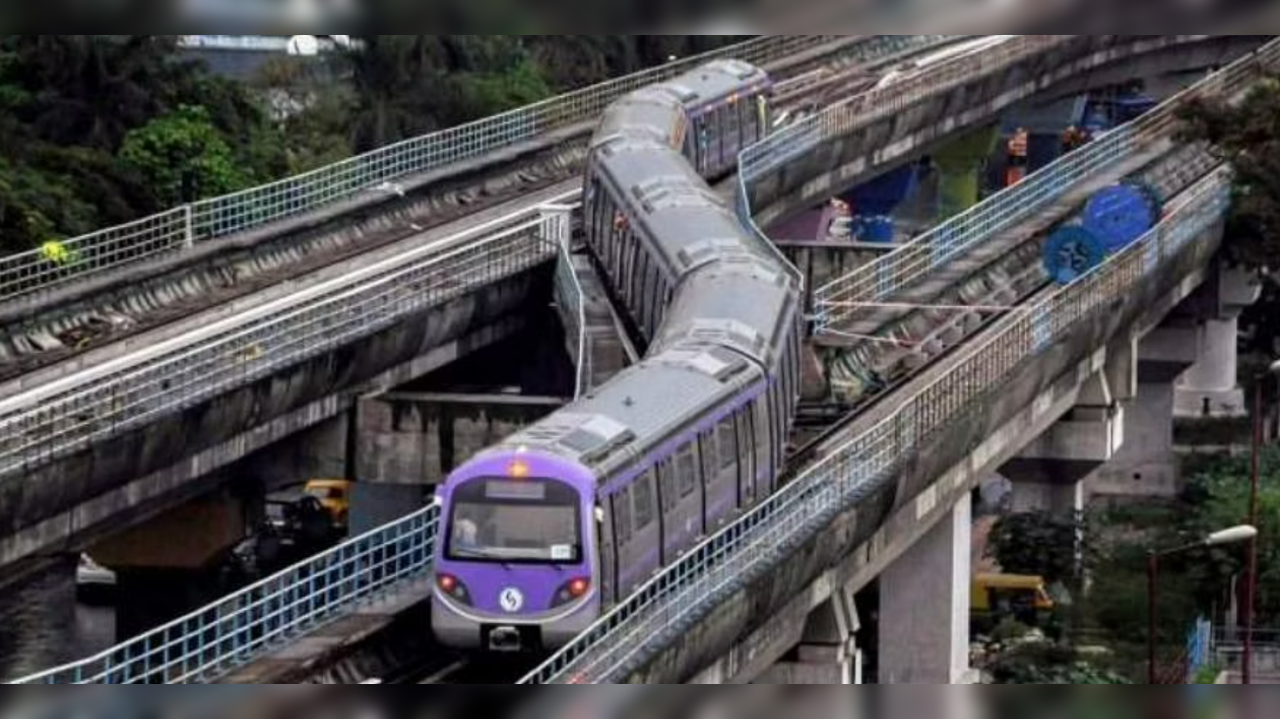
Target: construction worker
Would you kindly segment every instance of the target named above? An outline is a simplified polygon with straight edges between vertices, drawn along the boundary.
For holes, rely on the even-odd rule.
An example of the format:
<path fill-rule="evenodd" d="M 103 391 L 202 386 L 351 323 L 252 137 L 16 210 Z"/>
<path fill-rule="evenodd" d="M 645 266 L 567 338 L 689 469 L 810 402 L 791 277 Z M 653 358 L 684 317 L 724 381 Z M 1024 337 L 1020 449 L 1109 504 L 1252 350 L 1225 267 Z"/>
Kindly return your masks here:
<path fill-rule="evenodd" d="M 49 262 L 58 267 L 65 267 L 73 261 L 74 257 L 73 252 L 66 247 L 62 242 L 54 240 L 44 242 L 41 248 L 41 255 Z"/>
<path fill-rule="evenodd" d="M 1090 138 L 1086 132 L 1073 124 L 1062 134 L 1062 154 L 1068 154 L 1082 147 L 1088 143 Z"/>
<path fill-rule="evenodd" d="M 1025 179 L 1027 173 L 1029 153 L 1029 132 L 1024 128 L 1018 128 L 1009 141 L 1008 146 L 1006 181 L 1006 186 L 1013 186 Z"/>

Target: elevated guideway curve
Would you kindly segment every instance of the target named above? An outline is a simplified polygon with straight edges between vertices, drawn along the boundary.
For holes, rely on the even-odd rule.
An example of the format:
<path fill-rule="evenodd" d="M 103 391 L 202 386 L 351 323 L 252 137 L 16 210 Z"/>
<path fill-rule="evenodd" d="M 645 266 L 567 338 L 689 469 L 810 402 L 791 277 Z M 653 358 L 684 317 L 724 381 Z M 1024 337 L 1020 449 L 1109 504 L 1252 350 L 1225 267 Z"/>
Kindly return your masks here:
<path fill-rule="evenodd" d="M 214 623 L 218 624 L 233 615 L 244 618 L 245 601 L 255 606 L 268 603 L 258 610 L 279 619 L 278 625 L 256 623 L 254 629 L 234 633 L 226 641 L 245 642 L 246 646 L 265 646 L 285 633 L 298 631 L 299 622 L 316 621 L 317 614 L 314 600 L 307 600 L 310 610 L 303 612 L 295 602 L 305 601 L 297 596 L 309 575 L 314 586 L 316 576 L 323 574 L 325 586 L 334 590 L 335 604 L 320 607 L 330 610 L 376 595 L 386 588 L 403 583 L 408 576 L 420 576 L 429 568 L 419 563 L 430 556 L 431 530 L 435 522 L 429 510 L 400 524 L 360 539 L 345 548 L 338 554 L 322 558 L 322 564 L 295 569 L 298 573 L 273 579 L 271 590 L 261 587 L 234 602 L 217 607 L 214 614 L 188 618 L 190 624 L 168 629 L 172 633 Z M 394 570 L 372 577 L 365 575 L 345 576 L 341 567 L 367 566 L 370 561 L 387 570 L 394 566 L 375 557 L 397 557 Z M 177 640 L 154 636 L 131 648 L 130 654 L 154 652 L 158 642 L 172 642 Z M 102 681 L 102 671 L 86 665 L 75 670 L 84 679 L 78 683 L 96 683 Z M 948 81 L 940 86 L 939 92 L 953 91 L 959 83 L 957 75 L 948 74 Z M 175 682 L 199 681 L 200 668 L 191 673 L 175 676 Z M 911 100 L 918 102 L 928 101 L 930 95 L 917 85 Z M 983 63 L 979 70 L 995 74 L 1002 67 Z M 206 646 L 200 652 L 182 659 L 196 661 L 205 656 Z M 278 610 L 266 610 L 265 606 L 291 607 L 290 611 L 283 614 Z M 122 662 L 132 665 L 136 660 Z"/>
<path fill-rule="evenodd" d="M 1051 422 L 1071 407 L 1080 383 L 1101 369 L 1114 342 L 1131 342 L 1153 326 L 1205 278 L 1207 264 L 1219 245 L 1230 194 L 1230 171 L 1225 167 L 1208 174 L 1183 195 L 1153 231 L 1072 285 L 1041 291 L 893 395 L 831 437 L 814 463 L 751 515 L 727 529 L 660 576 L 522 683 L 682 683 L 704 670 L 707 683 L 747 682 L 795 644 L 807 613 L 850 583 L 869 580 L 982 478 L 984 469 L 1019 450 L 1027 432 Z M 1028 180 L 1025 195 L 1010 189 L 864 271 L 880 281 L 867 287 L 868 303 L 891 297 L 1044 206 L 1072 183 L 1128 157 L 1151 139 L 1172 133 L 1178 102 L 1193 94 L 1233 97 L 1273 70 L 1280 61 L 1280 43 L 1273 42 L 1143 119 L 1122 128 Z M 929 262 L 896 264 L 922 254 Z"/>

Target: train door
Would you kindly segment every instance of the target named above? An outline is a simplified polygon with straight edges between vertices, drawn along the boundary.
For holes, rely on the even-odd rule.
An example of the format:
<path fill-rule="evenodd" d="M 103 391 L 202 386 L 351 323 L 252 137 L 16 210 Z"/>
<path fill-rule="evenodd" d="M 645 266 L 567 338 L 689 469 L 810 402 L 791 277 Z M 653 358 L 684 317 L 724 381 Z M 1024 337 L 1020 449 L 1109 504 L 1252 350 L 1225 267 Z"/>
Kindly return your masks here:
<path fill-rule="evenodd" d="M 590 219 L 591 223 L 588 240 L 592 250 L 603 266 L 607 266 L 608 260 L 607 246 L 612 232 L 610 225 L 614 210 L 611 196 L 604 190 L 599 179 L 595 178 L 591 183 L 594 190 L 594 198 L 590 206 L 592 213 Z"/>
<path fill-rule="evenodd" d="M 659 510 L 656 468 L 651 468 L 637 478 L 631 488 L 634 529 L 632 545 L 633 550 L 623 563 L 624 571 L 630 575 L 627 589 L 629 593 L 649 579 L 665 562 L 662 546 L 662 515 Z"/>
<path fill-rule="evenodd" d="M 624 297 L 627 307 L 633 314 L 632 318 L 638 327 L 643 327 L 643 322 L 640 313 L 644 283 L 644 279 L 647 273 L 649 262 L 648 254 L 636 243 L 635 262 L 628 274 L 624 275 L 623 281 L 629 287 Z"/>
<path fill-rule="evenodd" d="M 599 538 L 600 588 L 602 601 L 607 605 L 617 602 L 618 560 L 618 523 L 615 514 L 614 497 L 603 497 L 598 511 L 599 519 L 597 529 Z"/>
<path fill-rule="evenodd" d="M 744 511 L 755 505 L 758 495 L 756 484 L 756 453 L 754 448 L 753 413 L 748 408 L 738 412 L 736 416 L 736 432 L 737 440 L 736 445 L 740 491 L 740 506 Z"/>
<path fill-rule="evenodd" d="M 673 478 L 669 485 L 674 497 L 670 503 L 672 508 L 664 525 L 668 532 L 668 550 L 682 554 L 696 544 L 704 534 L 704 524 L 702 486 L 699 467 L 698 442 L 694 441 L 680 449 L 669 465 Z M 669 560 L 675 558 L 669 554 Z"/>
<path fill-rule="evenodd" d="M 777 379 L 769 387 L 767 409 L 769 420 L 768 424 L 771 436 L 770 447 L 772 461 L 771 465 L 772 469 L 767 480 L 767 485 L 770 493 L 776 490 L 778 477 L 782 463 L 785 440 L 784 417 L 782 406 L 783 380 Z"/>
<path fill-rule="evenodd" d="M 633 545 L 634 524 L 630 488 L 623 488 L 613 494 L 610 499 L 615 545 L 612 559 L 613 571 L 615 579 L 614 590 L 615 601 L 621 601 L 629 595 L 631 585 L 636 579 L 626 572 L 627 562 L 634 551 Z"/>
<path fill-rule="evenodd" d="M 756 481 L 757 489 L 762 498 L 770 494 L 775 474 L 774 453 L 774 432 L 772 424 L 773 417 L 770 411 L 771 399 L 771 389 L 760 395 L 754 403 L 754 421 L 756 460 Z"/>
<path fill-rule="evenodd" d="M 659 314 L 659 305 L 661 301 L 661 273 L 657 262 L 649 262 L 646 269 L 645 288 L 640 311 L 643 319 L 643 326 L 646 332 L 646 340 L 652 340 L 656 333 Z"/>
<path fill-rule="evenodd" d="M 714 110 L 700 112 L 694 119 L 694 134 L 696 149 L 695 155 L 696 159 L 695 166 L 700 176 L 706 177 L 710 174 L 713 155 L 712 144 L 714 135 L 712 129 Z"/>
<path fill-rule="evenodd" d="M 735 98 L 727 105 L 723 109 L 721 132 L 723 140 L 723 152 L 721 168 L 726 171 L 736 166 L 738 152 L 743 145 L 742 107 L 748 103 L 742 102 Z"/>
<path fill-rule="evenodd" d="M 716 429 L 717 469 L 715 476 L 715 489 L 707 488 L 709 516 L 715 518 L 717 529 L 733 516 L 738 508 L 745 507 L 740 478 L 739 455 L 737 448 L 737 438 L 736 419 L 731 416 L 721 421 Z"/>

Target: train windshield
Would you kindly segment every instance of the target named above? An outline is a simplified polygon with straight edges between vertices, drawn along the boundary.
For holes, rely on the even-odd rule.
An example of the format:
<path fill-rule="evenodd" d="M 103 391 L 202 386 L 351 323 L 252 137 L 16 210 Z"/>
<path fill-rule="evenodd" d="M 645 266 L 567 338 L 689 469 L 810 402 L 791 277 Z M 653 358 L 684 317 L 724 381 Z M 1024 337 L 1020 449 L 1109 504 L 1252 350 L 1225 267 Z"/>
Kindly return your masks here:
<path fill-rule="evenodd" d="M 572 487 L 554 480 L 514 480 L 494 478 L 473 480 L 457 488 L 453 495 L 448 554 L 450 560 L 476 562 L 577 564 L 583 559 L 580 498 Z"/>

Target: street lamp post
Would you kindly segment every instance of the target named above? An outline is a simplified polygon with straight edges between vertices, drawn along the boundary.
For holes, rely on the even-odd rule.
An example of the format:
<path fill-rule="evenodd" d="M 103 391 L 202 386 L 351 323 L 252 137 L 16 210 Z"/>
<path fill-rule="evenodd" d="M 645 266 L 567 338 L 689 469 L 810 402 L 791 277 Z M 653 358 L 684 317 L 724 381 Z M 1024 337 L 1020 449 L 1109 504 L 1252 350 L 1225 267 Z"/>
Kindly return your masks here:
<path fill-rule="evenodd" d="M 1157 634 L 1158 628 L 1158 594 L 1160 559 L 1200 548 L 1221 546 L 1251 541 L 1257 537 L 1257 529 L 1251 525 L 1244 525 L 1213 533 L 1199 542 L 1167 550 L 1151 550 L 1148 555 L 1148 602 L 1149 606 L 1148 655 L 1148 684 L 1158 684 Z"/>
<path fill-rule="evenodd" d="M 1259 548 L 1256 536 L 1250 542 L 1248 553 L 1243 608 L 1245 631 L 1242 677 L 1242 684 L 1252 684 L 1253 636 L 1254 632 Z M 1261 456 L 1263 441 L 1263 420 L 1265 375 L 1259 375 L 1255 384 L 1254 425 L 1251 461 L 1251 479 L 1248 526 L 1259 527 L 1261 470 Z M 1269 376 L 1280 376 L 1280 360 L 1271 364 L 1268 371 Z"/>

